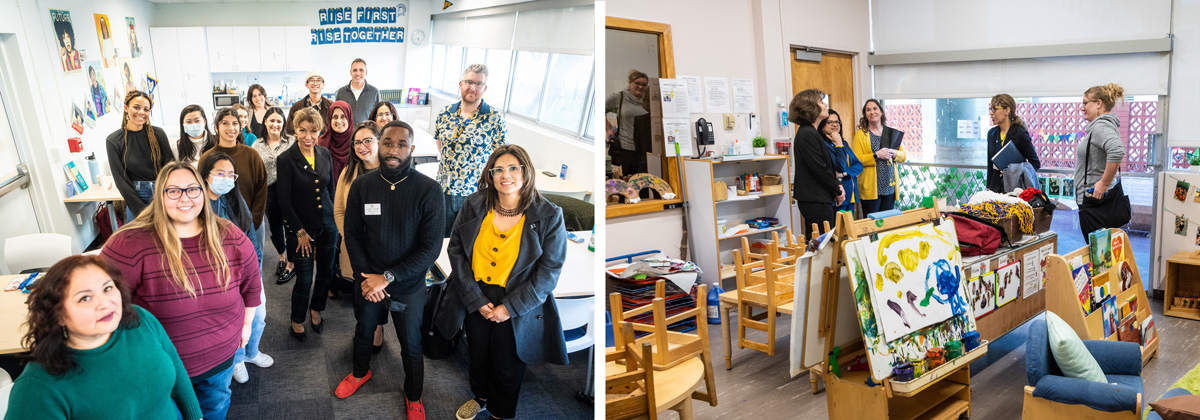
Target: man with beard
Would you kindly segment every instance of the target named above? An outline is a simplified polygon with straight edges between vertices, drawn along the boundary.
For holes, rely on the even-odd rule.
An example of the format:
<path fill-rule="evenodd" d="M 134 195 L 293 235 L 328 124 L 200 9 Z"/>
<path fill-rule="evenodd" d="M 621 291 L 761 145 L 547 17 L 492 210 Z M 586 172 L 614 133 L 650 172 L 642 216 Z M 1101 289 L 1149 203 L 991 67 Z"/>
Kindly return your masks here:
<path fill-rule="evenodd" d="M 444 108 L 437 116 L 434 135 L 441 155 L 437 178 L 445 193 L 445 227 L 444 236 L 448 238 L 456 217 L 466 197 L 474 193 L 486 162 L 496 147 L 507 144 L 505 122 L 500 114 L 481 99 L 487 88 L 488 68 L 482 64 L 473 64 L 467 67 L 459 84 L 461 101 Z"/>
<path fill-rule="evenodd" d="M 407 419 L 425 419 L 421 398 L 423 379 L 423 359 L 420 329 L 425 301 L 425 273 L 440 254 L 445 213 L 439 184 L 412 168 L 413 130 L 407 123 L 397 120 L 387 124 L 382 131 L 379 146 L 380 169 L 360 175 L 350 187 L 346 208 L 344 238 L 357 283 L 354 302 L 357 324 L 353 341 L 353 371 L 336 388 L 335 395 L 342 399 L 350 396 L 372 376 L 369 367 L 374 332 L 382 311 L 390 310 L 402 350 L 401 354 L 405 373 L 405 390 Z"/>

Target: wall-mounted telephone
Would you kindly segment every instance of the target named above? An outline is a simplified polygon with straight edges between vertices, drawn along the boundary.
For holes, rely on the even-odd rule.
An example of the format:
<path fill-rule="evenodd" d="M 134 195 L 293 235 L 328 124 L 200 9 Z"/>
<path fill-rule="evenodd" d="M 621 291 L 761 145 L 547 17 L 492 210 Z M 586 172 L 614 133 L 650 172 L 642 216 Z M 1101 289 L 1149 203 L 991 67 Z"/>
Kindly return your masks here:
<path fill-rule="evenodd" d="M 714 145 L 715 143 L 713 125 L 705 120 L 704 118 L 701 118 L 696 121 L 697 143 L 699 145 Z"/>

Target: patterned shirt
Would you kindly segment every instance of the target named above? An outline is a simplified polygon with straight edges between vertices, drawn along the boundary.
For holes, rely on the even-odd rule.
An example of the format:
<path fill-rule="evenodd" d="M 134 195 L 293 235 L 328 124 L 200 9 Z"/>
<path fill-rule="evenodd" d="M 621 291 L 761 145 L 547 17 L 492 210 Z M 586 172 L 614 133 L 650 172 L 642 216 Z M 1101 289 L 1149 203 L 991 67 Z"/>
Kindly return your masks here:
<path fill-rule="evenodd" d="M 886 159 L 876 159 L 877 190 L 879 195 L 887 195 L 895 193 L 894 176 L 894 164 Z M 872 151 L 879 151 L 882 147 L 882 141 L 880 137 L 871 132 L 870 136 Z"/>
<path fill-rule="evenodd" d="M 290 136 L 286 135 L 281 135 L 281 140 L 273 150 L 267 143 L 265 137 L 256 140 L 251 147 L 258 152 L 262 158 L 268 179 L 268 185 L 272 185 L 276 182 L 277 176 L 276 164 L 278 156 L 288 149 L 291 145 L 292 140 Z"/>
<path fill-rule="evenodd" d="M 482 101 L 475 114 L 469 119 L 463 118 L 459 113 L 460 102 L 448 106 L 441 111 L 436 120 L 434 136 L 441 144 L 439 170 L 436 178 L 446 194 L 458 196 L 467 196 L 476 192 L 478 179 L 483 173 L 485 164 L 495 148 L 508 144 L 506 136 L 507 132 L 506 125 L 501 114 L 495 111 Z"/>

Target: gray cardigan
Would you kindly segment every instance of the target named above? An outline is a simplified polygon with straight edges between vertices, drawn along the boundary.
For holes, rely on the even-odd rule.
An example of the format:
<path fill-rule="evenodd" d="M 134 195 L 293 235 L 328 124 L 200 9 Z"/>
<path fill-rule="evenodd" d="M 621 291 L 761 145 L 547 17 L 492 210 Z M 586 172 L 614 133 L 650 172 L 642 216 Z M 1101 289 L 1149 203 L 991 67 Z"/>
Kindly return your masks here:
<path fill-rule="evenodd" d="M 1081 204 L 1088 188 L 1092 188 L 1096 182 L 1101 180 L 1107 163 L 1121 163 L 1125 154 L 1125 147 L 1121 140 L 1119 130 L 1119 120 L 1115 114 L 1110 112 L 1099 116 L 1094 120 L 1088 123 L 1085 128 L 1085 136 L 1077 142 L 1076 155 L 1076 162 L 1074 177 L 1077 203 Z M 1120 179 L 1118 174 L 1108 188 L 1110 190 L 1116 186 Z M 1088 151 L 1088 145 L 1091 149 L 1089 160 Z"/>
<path fill-rule="evenodd" d="M 506 285 L 506 295 L 501 301 L 511 315 L 518 355 L 526 364 L 541 361 L 558 364 L 567 364 L 565 340 L 553 293 L 563 267 L 566 251 L 566 233 L 561 209 L 538 196 L 526 211 L 519 253 Z M 444 310 L 437 315 L 436 324 L 443 334 L 453 335 L 461 327 L 468 312 L 477 310 L 488 303 L 474 279 L 472 264 L 474 243 L 487 212 L 484 197 L 485 189 L 468 196 L 456 220 L 447 250 L 452 268 L 449 278 Z M 591 276 L 590 272 L 578 274 Z"/>
<path fill-rule="evenodd" d="M 381 99 L 378 89 L 368 83 L 364 83 L 364 87 L 358 99 L 356 100 L 349 84 L 337 89 L 335 101 L 345 101 L 350 105 L 353 116 L 353 122 L 351 128 L 364 121 L 368 118 L 373 108 Z"/>

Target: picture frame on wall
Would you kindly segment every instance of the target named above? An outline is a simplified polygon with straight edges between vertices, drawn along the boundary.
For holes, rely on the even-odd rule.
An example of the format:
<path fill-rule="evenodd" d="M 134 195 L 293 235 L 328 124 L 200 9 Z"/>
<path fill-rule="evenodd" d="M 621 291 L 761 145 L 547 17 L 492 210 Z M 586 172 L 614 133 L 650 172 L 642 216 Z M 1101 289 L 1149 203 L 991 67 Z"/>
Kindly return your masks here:
<path fill-rule="evenodd" d="M 83 54 L 78 48 L 78 39 L 74 30 L 69 11 L 49 9 L 51 21 L 51 26 L 54 31 L 54 36 L 58 49 L 58 53 L 62 69 L 64 74 L 72 74 L 79 73 L 83 68 Z"/>
<path fill-rule="evenodd" d="M 134 59 L 139 59 L 143 53 L 136 33 L 136 28 L 135 19 L 132 17 L 125 17 L 125 28 L 127 29 L 129 46 L 130 57 Z"/>
<path fill-rule="evenodd" d="M 108 15 L 102 14 L 93 14 L 100 48 L 101 60 L 105 68 L 117 66 L 116 53 L 112 39 L 112 35 L 111 31 L 110 22 Z"/>

